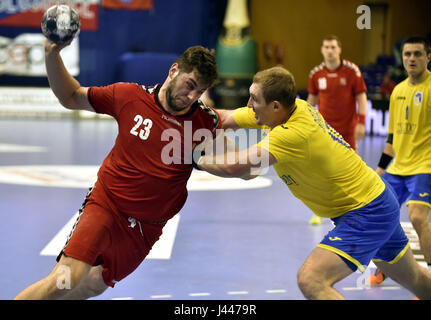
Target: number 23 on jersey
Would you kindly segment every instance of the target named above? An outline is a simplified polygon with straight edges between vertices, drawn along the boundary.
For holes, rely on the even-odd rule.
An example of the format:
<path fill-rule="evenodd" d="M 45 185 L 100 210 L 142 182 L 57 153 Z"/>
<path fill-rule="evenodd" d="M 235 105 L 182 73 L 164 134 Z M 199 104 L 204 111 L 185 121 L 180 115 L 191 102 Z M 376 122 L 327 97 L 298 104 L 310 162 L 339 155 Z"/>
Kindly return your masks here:
<path fill-rule="evenodd" d="M 135 136 L 139 136 L 139 138 L 143 140 L 147 140 L 149 136 L 151 128 L 153 124 L 152 120 L 147 118 L 145 119 L 140 115 L 139 114 L 134 117 L 134 121 L 136 122 L 135 126 L 130 130 L 130 133 Z"/>

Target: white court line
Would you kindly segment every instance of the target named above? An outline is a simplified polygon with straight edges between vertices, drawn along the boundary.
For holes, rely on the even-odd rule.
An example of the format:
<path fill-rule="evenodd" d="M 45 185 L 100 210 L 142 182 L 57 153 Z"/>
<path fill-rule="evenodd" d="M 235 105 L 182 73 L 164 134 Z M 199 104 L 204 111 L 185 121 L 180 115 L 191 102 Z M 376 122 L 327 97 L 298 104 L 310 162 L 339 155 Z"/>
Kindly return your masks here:
<path fill-rule="evenodd" d="M 360 287 L 349 287 L 341 288 L 345 291 L 358 291 L 366 289 L 377 288 L 383 290 L 398 290 L 402 288 L 398 286 L 380 286 L 378 287 L 368 287 L 364 288 Z"/>
<path fill-rule="evenodd" d="M 189 293 L 189 296 L 195 297 L 202 296 L 209 296 L 212 294 L 205 292 L 201 292 L 203 293 Z"/>
<path fill-rule="evenodd" d="M 153 295 L 149 297 L 153 299 L 167 298 L 171 298 L 173 296 L 171 295 Z"/>
<path fill-rule="evenodd" d="M 211 292 L 197 292 L 195 293 L 189 293 L 188 296 L 194 297 L 207 296 L 211 296 Z M 288 291 L 284 289 L 269 289 L 264 291 L 269 294 L 283 293 L 285 293 Z M 226 294 L 231 295 L 245 295 L 249 294 L 249 291 L 230 291 L 226 292 Z M 172 298 L 172 295 L 167 294 L 165 295 L 152 295 L 149 297 L 153 299 Z M 132 300 L 135 298 L 131 297 L 121 297 L 117 298 L 113 298 L 112 300 Z M 362 290 L 362 288 L 358 287 L 354 287 L 350 288 L 343 288 L 343 290 Z M 385 287 L 389 289 L 387 290 L 399 288 L 400 287 Z"/>
<path fill-rule="evenodd" d="M 342 290 L 349 291 L 357 291 L 365 289 L 361 287 L 345 287 L 341 289 L 344 289 Z"/>
<path fill-rule="evenodd" d="M 24 152 L 30 152 L 28 153 L 35 152 L 46 152 L 48 149 L 46 147 L 38 146 L 19 145 L 13 144 L 6 144 L 0 143 L 0 152 L 9 153 Z"/>
<path fill-rule="evenodd" d="M 269 293 L 286 293 L 286 290 L 282 289 L 273 289 L 271 290 L 267 290 L 264 292 Z"/>
<path fill-rule="evenodd" d="M 230 291 L 226 293 L 229 295 L 244 295 L 250 293 L 247 291 Z"/>

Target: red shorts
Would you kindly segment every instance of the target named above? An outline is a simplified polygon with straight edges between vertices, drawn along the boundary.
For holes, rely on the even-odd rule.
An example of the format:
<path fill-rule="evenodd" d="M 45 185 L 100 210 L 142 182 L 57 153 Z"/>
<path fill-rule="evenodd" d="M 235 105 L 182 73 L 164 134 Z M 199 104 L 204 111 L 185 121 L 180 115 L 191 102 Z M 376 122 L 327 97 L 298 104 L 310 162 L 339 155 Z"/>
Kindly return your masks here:
<path fill-rule="evenodd" d="M 102 265 L 103 269 L 102 275 L 106 285 L 113 287 L 115 283 L 121 280 L 134 271 L 147 256 L 155 242 L 160 238 L 164 224 L 148 224 L 127 217 L 113 208 L 102 187 L 96 183 L 95 187 L 90 190 L 79 212 L 79 216 L 65 245 L 57 259 L 58 261 L 62 254 L 82 261 L 92 266 Z"/>

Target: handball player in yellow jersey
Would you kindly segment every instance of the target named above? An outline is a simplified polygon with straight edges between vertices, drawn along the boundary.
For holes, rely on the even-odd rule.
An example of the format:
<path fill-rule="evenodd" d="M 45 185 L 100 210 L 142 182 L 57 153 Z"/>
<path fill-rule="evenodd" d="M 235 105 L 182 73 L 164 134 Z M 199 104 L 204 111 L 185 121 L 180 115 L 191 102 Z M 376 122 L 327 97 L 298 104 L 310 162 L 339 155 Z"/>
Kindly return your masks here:
<path fill-rule="evenodd" d="M 305 203 L 318 216 L 331 218 L 335 226 L 312 252 L 300 269 L 297 276 L 298 286 L 307 299 L 340 299 L 344 297 L 332 286 L 358 269 L 363 272 L 371 260 L 389 276 L 422 299 L 431 299 L 431 272 L 420 266 L 414 259 L 405 234 L 400 225 L 399 204 L 393 191 L 374 171 L 366 165 L 340 134 L 327 124 L 319 112 L 305 101 L 297 99 L 294 78 L 288 71 L 281 67 L 275 67 L 257 73 L 249 90 L 250 94 L 248 106 L 234 110 L 218 110 L 225 128 L 268 128 L 269 132 L 258 144 L 247 149 L 224 155 L 226 159 L 232 159 L 223 163 L 218 157 L 206 154 L 194 159 L 194 167 L 222 177 L 249 177 L 257 174 L 254 170 L 273 165 L 275 170 L 294 195 Z M 262 160 L 257 164 L 256 159 Z"/>
<path fill-rule="evenodd" d="M 431 203 L 431 72 L 426 68 L 431 60 L 431 46 L 425 37 L 410 37 L 403 42 L 402 51 L 403 64 L 409 76 L 394 88 L 390 98 L 388 132 L 388 136 L 384 151 L 379 162 L 376 172 L 389 182 L 395 191 L 400 205 L 406 202 L 408 209 L 408 215 L 420 241 L 420 245 L 429 269 L 431 268 L 431 227 L 430 223 Z M 378 269 L 367 281 L 372 285 L 378 285 L 384 281 L 385 275 Z"/>

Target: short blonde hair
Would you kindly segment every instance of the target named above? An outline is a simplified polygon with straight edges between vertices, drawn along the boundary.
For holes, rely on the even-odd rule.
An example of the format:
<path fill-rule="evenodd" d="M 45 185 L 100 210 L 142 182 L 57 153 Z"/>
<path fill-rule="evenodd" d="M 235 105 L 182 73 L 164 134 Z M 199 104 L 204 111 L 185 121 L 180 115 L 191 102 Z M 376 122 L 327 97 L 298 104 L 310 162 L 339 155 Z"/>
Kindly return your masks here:
<path fill-rule="evenodd" d="M 296 92 L 295 81 L 293 75 L 289 71 L 282 67 L 276 66 L 256 73 L 253 79 L 254 83 L 261 85 L 263 96 L 266 103 L 274 101 L 279 101 L 284 107 L 288 108 L 294 105 L 296 97 Z"/>

